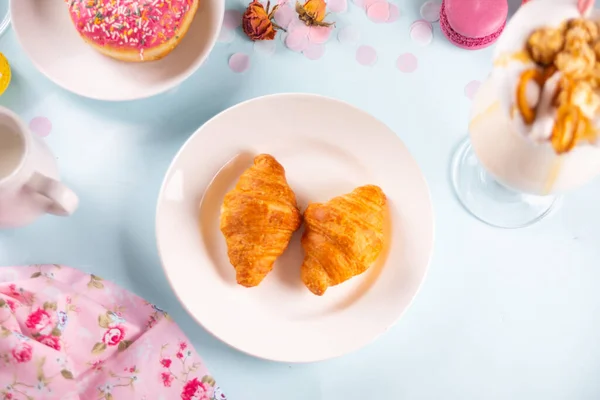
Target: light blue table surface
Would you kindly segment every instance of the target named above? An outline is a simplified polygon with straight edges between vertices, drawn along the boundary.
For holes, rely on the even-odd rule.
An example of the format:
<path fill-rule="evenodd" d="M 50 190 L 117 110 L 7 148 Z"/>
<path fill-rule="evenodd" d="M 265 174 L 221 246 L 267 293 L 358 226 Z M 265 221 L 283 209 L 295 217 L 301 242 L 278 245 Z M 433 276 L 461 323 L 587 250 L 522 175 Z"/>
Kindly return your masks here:
<path fill-rule="evenodd" d="M 55 86 L 35 69 L 21 50 L 11 30 L 0 39 L 0 49 L 10 60 L 14 73 L 11 87 L 0 99 L 0 104 L 16 111 L 26 122 L 37 115 L 49 118 L 54 126 L 46 140 L 58 159 L 64 181 L 80 194 L 81 208 L 72 218 L 43 217 L 29 227 L 0 232 L 0 266 L 34 263 L 63 263 L 110 279 L 168 310 L 188 335 L 231 400 L 237 400 L 514 399 L 600 399 L 600 181 L 566 196 L 562 207 L 554 215 L 528 229 L 501 230 L 488 227 L 466 213 L 454 197 L 449 180 L 449 163 L 454 147 L 465 136 L 470 100 L 462 93 L 467 82 L 484 79 L 490 70 L 492 49 L 469 52 L 450 46 L 434 23 L 434 42 L 421 48 L 409 39 L 409 25 L 419 17 L 420 0 L 399 0 L 402 17 L 394 24 L 374 24 L 355 6 L 335 18 L 340 28 L 352 23 L 362 30 L 361 43 L 372 45 L 379 53 L 374 67 L 363 67 L 354 60 L 354 49 L 331 39 L 324 58 L 314 62 L 284 48 L 280 41 L 273 57 L 252 53 L 252 44 L 238 36 L 232 44 L 218 44 L 204 66 L 178 89 L 151 99 L 127 103 L 106 103 L 79 98 Z M 183 310 L 166 281 L 157 255 L 154 232 L 155 204 L 162 178 L 173 156 L 186 139 L 209 118 L 228 107 L 253 97 L 280 92 L 309 92 L 340 98 L 373 114 L 395 130 L 419 163 L 430 187 L 436 218 L 436 241 L 429 273 L 413 305 L 388 333 L 362 350 L 335 360 L 307 365 L 289 365 L 259 360 L 233 350 L 200 327 Z M 245 74 L 234 74 L 227 66 L 228 57 L 239 50 L 251 54 L 252 66 Z M 420 65 L 414 74 L 402 74 L 394 67 L 397 56 L 408 51 L 417 55 Z M 228 0 L 227 8 L 243 8 L 239 0 Z"/>

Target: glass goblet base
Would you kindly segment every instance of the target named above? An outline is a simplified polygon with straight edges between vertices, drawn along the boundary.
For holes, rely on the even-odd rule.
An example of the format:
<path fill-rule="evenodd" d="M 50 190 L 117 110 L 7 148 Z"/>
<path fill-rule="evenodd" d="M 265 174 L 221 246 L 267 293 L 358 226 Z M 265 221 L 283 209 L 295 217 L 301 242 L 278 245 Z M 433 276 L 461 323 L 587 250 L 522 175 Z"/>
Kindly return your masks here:
<path fill-rule="evenodd" d="M 554 196 L 539 196 L 521 193 L 508 188 L 504 186 L 488 173 L 479 161 L 467 137 L 458 147 L 453 157 L 451 167 L 451 178 L 455 193 L 465 209 L 478 219 L 490 225 L 501 228 L 521 228 L 534 224 L 548 215 L 558 206 L 560 197 Z"/>

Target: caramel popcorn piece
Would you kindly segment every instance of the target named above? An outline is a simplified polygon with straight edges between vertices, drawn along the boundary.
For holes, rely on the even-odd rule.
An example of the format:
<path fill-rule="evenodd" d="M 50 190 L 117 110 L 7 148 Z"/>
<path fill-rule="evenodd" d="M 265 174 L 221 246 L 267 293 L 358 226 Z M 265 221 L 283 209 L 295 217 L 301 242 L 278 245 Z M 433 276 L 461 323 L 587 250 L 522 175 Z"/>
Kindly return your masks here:
<path fill-rule="evenodd" d="M 600 106 L 600 97 L 595 92 L 591 83 L 585 80 L 578 80 L 573 83 L 573 86 L 571 98 L 571 104 L 579 108 L 585 117 L 592 118 L 597 112 Z"/>
<path fill-rule="evenodd" d="M 558 106 L 556 121 L 552 131 L 551 143 L 557 154 L 565 153 L 573 149 L 576 144 L 580 141 L 584 141 L 593 142 L 597 140 L 597 134 L 588 115 L 593 116 L 600 105 L 600 98 L 594 91 L 590 83 L 586 81 L 563 78 L 560 83 L 556 104 Z"/>
<path fill-rule="evenodd" d="M 590 43 L 596 41 L 600 36 L 598 26 L 594 21 L 581 18 L 570 20 L 567 24 L 567 31 L 566 35 L 568 40 L 569 35 L 580 35 L 586 42 Z"/>
<path fill-rule="evenodd" d="M 599 41 L 595 43 L 593 48 L 596 55 L 596 59 L 599 60 L 600 60 L 600 41 Z"/>
<path fill-rule="evenodd" d="M 554 60 L 555 65 L 559 71 L 575 79 L 581 79 L 591 75 L 596 63 L 596 56 L 594 51 L 587 43 L 580 41 L 575 41 L 570 43 L 570 47 L 559 53 Z"/>
<path fill-rule="evenodd" d="M 590 75 L 590 83 L 594 89 L 600 88 L 600 63 L 596 61 L 596 63 Z M 598 60 L 598 54 L 597 56 L 597 60 Z"/>
<path fill-rule="evenodd" d="M 550 28 L 542 28 L 533 32 L 528 39 L 527 44 L 528 49 L 533 60 L 537 63 L 544 66 L 551 65 L 557 55 L 562 49 L 564 45 L 564 37 L 563 33 L 560 29 Z"/>

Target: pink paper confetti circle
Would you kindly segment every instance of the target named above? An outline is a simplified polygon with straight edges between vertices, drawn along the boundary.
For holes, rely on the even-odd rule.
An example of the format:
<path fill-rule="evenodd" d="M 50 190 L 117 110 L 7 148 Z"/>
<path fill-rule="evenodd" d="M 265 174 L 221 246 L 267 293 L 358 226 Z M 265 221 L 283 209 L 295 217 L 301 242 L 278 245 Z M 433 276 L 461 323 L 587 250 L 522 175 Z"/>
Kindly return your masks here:
<path fill-rule="evenodd" d="M 228 29 L 223 26 L 221 30 L 217 39 L 218 42 L 223 43 L 230 43 L 234 42 L 235 34 L 234 30 L 232 30 Z"/>
<path fill-rule="evenodd" d="M 232 71 L 236 73 L 241 73 L 247 71 L 250 66 L 250 59 L 248 55 L 243 53 L 234 53 L 229 59 L 229 66 Z"/>
<path fill-rule="evenodd" d="M 402 72 L 406 73 L 410 73 L 414 72 L 417 68 L 418 64 L 418 59 L 411 53 L 406 53 L 399 56 L 396 62 L 396 67 Z"/>
<path fill-rule="evenodd" d="M 347 11 L 348 5 L 348 4 L 347 0 L 330 0 L 327 2 L 327 6 L 331 12 L 337 13 L 341 13 Z"/>
<path fill-rule="evenodd" d="M 271 55 L 275 53 L 276 47 L 276 42 L 273 40 L 264 40 L 260 41 L 256 41 L 253 46 L 255 52 L 260 54 Z"/>
<path fill-rule="evenodd" d="M 424 20 L 418 20 L 413 23 L 410 28 L 410 36 L 413 41 L 419 45 L 424 46 L 430 44 L 432 40 L 433 36 L 433 29 L 431 23 Z"/>
<path fill-rule="evenodd" d="M 441 3 L 434 1 L 430 0 L 425 2 L 421 7 L 420 11 L 421 17 L 425 20 L 429 22 L 436 22 L 440 20 L 440 15 Z"/>
<path fill-rule="evenodd" d="M 277 10 L 274 15 L 275 21 L 278 25 L 285 29 L 287 29 L 292 22 L 294 17 L 295 13 L 291 7 L 286 4 L 282 4 Z"/>
<path fill-rule="evenodd" d="M 387 1 L 385 0 L 363 0 L 363 8 L 366 10 L 376 3 L 387 3 Z"/>
<path fill-rule="evenodd" d="M 356 61 L 360 64 L 366 66 L 370 66 L 374 65 L 377 59 L 377 54 L 376 50 L 372 47 L 367 45 L 361 45 L 356 52 Z"/>
<path fill-rule="evenodd" d="M 290 34 L 294 33 L 298 35 L 301 35 L 308 36 L 311 28 L 307 26 L 302 22 L 296 18 L 292 20 L 288 27 L 288 33 Z"/>
<path fill-rule="evenodd" d="M 306 49 L 309 43 L 308 36 L 303 31 L 299 30 L 289 32 L 285 39 L 285 45 L 291 50 L 297 52 L 301 52 Z"/>
<path fill-rule="evenodd" d="M 235 29 L 242 24 L 242 14 L 240 11 L 231 9 L 225 11 L 223 21 L 223 26 L 228 29 Z"/>
<path fill-rule="evenodd" d="M 333 29 L 332 27 L 326 27 L 314 26 L 310 28 L 308 37 L 310 42 L 318 44 L 325 43 L 329 38 Z"/>
<path fill-rule="evenodd" d="M 387 21 L 388 23 L 392 23 L 398 20 L 400 16 L 400 11 L 397 5 L 393 4 L 394 3 L 389 3 L 389 17 Z"/>
<path fill-rule="evenodd" d="M 367 10 L 367 15 L 371 21 L 378 23 L 388 22 L 390 15 L 389 3 L 385 2 L 377 2 L 370 5 Z"/>
<path fill-rule="evenodd" d="M 464 93 L 466 97 L 472 100 L 477 92 L 480 86 L 480 82 L 481 81 L 473 80 L 466 85 L 464 89 Z"/>
<path fill-rule="evenodd" d="M 321 58 L 325 53 L 326 46 L 323 44 L 314 43 L 310 43 L 307 47 L 303 52 L 303 55 L 307 58 L 311 60 L 317 60 Z"/>
<path fill-rule="evenodd" d="M 41 137 L 47 137 L 51 133 L 52 127 L 52 123 L 48 118 L 44 117 L 35 117 L 30 121 L 29 126 L 30 130 L 34 133 Z"/>
<path fill-rule="evenodd" d="M 365 8 L 365 0 L 352 0 L 355 5 L 360 8 Z"/>
<path fill-rule="evenodd" d="M 348 27 L 341 28 L 338 32 L 338 41 L 343 44 L 350 44 L 352 45 L 357 44 L 360 39 L 360 32 L 358 28 L 354 26 L 346 26 Z"/>

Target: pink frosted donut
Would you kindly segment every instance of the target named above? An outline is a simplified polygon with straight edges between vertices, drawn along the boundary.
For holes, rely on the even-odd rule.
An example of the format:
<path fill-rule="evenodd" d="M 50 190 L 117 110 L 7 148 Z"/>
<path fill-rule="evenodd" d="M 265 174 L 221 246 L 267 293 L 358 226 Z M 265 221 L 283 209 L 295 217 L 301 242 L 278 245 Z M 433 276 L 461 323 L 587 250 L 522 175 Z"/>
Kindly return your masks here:
<path fill-rule="evenodd" d="M 176 47 L 186 34 L 198 8 L 199 0 L 65 0 L 68 6 L 70 14 L 76 28 L 83 39 L 94 48 L 107 56 L 124 61 L 135 62 L 157 60 L 167 55 Z"/>

